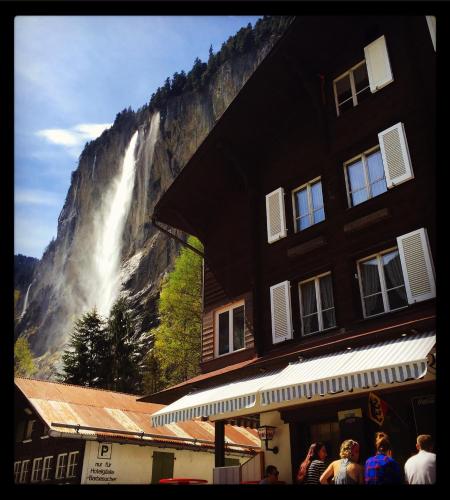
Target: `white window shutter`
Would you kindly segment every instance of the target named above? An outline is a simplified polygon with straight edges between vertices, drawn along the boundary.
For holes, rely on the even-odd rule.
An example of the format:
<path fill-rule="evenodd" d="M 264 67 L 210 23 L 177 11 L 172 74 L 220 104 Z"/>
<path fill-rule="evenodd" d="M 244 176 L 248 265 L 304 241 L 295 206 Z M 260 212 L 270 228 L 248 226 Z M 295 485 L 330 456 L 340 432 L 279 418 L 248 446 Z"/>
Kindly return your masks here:
<path fill-rule="evenodd" d="M 364 49 L 365 57 L 371 93 L 374 93 L 393 81 L 393 77 L 388 54 L 385 37 L 383 35 L 368 45 Z"/>
<path fill-rule="evenodd" d="M 414 178 L 411 160 L 403 123 L 400 122 L 378 134 L 379 143 L 383 161 L 387 186 L 389 189 L 401 183 Z"/>
<path fill-rule="evenodd" d="M 434 269 L 430 249 L 427 233 L 424 227 L 417 230 L 401 236 L 397 238 L 398 246 L 404 278 L 408 302 L 411 304 L 433 298 L 436 296 Z"/>
<path fill-rule="evenodd" d="M 287 232 L 285 218 L 284 189 L 281 187 L 266 195 L 266 212 L 267 224 L 268 242 L 272 243 L 286 236 Z"/>
<path fill-rule="evenodd" d="M 270 287 L 271 308 L 272 324 L 272 339 L 274 344 L 292 338 L 292 323 L 291 306 L 290 283 L 288 280 Z"/>
<path fill-rule="evenodd" d="M 427 24 L 429 29 L 434 51 L 436 51 L 436 17 L 434 16 L 426 16 L 426 18 Z"/>

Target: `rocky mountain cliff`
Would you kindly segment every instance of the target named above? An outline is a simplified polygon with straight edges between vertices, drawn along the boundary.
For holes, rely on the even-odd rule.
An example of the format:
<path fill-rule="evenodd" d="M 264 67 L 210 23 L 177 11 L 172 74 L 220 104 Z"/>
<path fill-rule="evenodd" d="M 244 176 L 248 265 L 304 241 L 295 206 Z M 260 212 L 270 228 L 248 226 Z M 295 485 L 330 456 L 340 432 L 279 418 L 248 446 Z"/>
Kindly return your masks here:
<path fill-rule="evenodd" d="M 137 326 L 136 336 L 140 338 L 156 323 L 156 303 L 162 278 L 171 269 L 180 246 L 150 224 L 153 207 L 189 159 L 279 36 L 279 33 L 268 33 L 266 41 L 241 54 L 234 55 L 220 65 L 207 83 L 200 90 L 184 92 L 170 98 L 158 108 L 146 105 L 138 111 L 125 110 L 118 114 L 112 127 L 86 146 L 80 157 L 78 167 L 72 174 L 71 184 L 58 221 L 57 237 L 48 246 L 33 273 L 26 312 L 17 322 L 15 336 L 26 336 L 29 341 L 38 370 L 37 378 L 53 378 L 61 367 L 61 355 L 69 339 L 74 319 L 98 304 L 99 269 L 94 257 L 98 244 L 99 232 L 105 230 L 105 203 L 123 163 L 125 152 L 134 133 L 138 131 L 135 153 L 135 176 L 130 208 L 120 240 L 120 295 L 130 299 Z"/>

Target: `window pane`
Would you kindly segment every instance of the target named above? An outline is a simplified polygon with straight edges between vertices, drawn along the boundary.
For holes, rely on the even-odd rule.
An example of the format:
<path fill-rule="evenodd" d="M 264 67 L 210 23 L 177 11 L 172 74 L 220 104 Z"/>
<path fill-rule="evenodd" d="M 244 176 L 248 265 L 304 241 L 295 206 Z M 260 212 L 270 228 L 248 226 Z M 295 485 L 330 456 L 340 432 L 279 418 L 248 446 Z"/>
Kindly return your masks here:
<path fill-rule="evenodd" d="M 369 83 L 367 69 L 365 62 L 363 64 L 354 69 L 353 73 L 355 85 L 355 88 L 357 93 L 369 87 Z"/>
<path fill-rule="evenodd" d="M 373 296 L 365 298 L 364 301 L 365 306 L 366 316 L 369 316 L 377 314 L 384 312 L 384 307 L 382 298 L 381 294 L 378 294 Z"/>
<path fill-rule="evenodd" d="M 311 225 L 310 222 L 310 218 L 308 214 L 307 216 L 301 217 L 298 222 L 298 226 L 299 230 L 302 230 L 307 228 Z"/>
<path fill-rule="evenodd" d="M 309 316 L 305 318 L 302 318 L 304 333 L 305 334 L 316 332 L 319 330 L 318 319 L 318 317 L 316 313 L 315 315 Z"/>
<path fill-rule="evenodd" d="M 391 310 L 407 306 L 408 304 L 405 288 L 401 287 L 390 291 L 388 293 L 389 306 Z"/>
<path fill-rule="evenodd" d="M 327 309 L 334 307 L 332 286 L 331 275 L 328 275 L 320 278 L 319 283 L 321 298 L 322 310 Z"/>
<path fill-rule="evenodd" d="M 367 189 L 363 188 L 365 189 L 359 190 L 357 191 L 352 193 L 351 198 L 352 206 L 355 206 L 365 201 L 369 198 L 368 195 Z"/>
<path fill-rule="evenodd" d="M 317 312 L 317 306 L 315 288 L 315 283 L 316 282 L 312 281 L 301 285 L 302 314 L 305 316 Z"/>
<path fill-rule="evenodd" d="M 367 163 L 369 179 L 372 184 L 375 181 L 385 177 L 384 169 L 383 165 L 381 152 L 378 150 L 366 156 Z"/>
<path fill-rule="evenodd" d="M 361 159 L 347 166 L 348 179 L 350 187 L 350 191 L 356 191 L 360 189 L 365 187 L 366 183 L 365 178 L 363 165 Z"/>
<path fill-rule="evenodd" d="M 378 181 L 371 185 L 372 197 L 374 197 L 387 191 L 387 185 L 385 179 L 381 179 L 383 180 Z"/>
<path fill-rule="evenodd" d="M 384 255 L 383 254 L 382 259 L 384 274 L 387 290 L 391 289 L 404 284 L 403 274 L 400 260 L 399 253 L 397 250 Z"/>
<path fill-rule="evenodd" d="M 233 350 L 240 349 L 244 347 L 244 306 L 241 306 L 233 310 Z"/>
<path fill-rule="evenodd" d="M 297 207 L 297 216 L 301 217 L 307 215 L 309 212 L 308 202 L 307 197 L 307 193 L 306 189 L 302 189 L 296 193 Z"/>
<path fill-rule="evenodd" d="M 322 208 L 320 209 L 315 211 L 313 215 L 314 219 L 314 223 L 317 223 L 322 221 L 326 219 L 325 218 L 324 209 Z"/>
<path fill-rule="evenodd" d="M 335 82 L 338 102 L 340 104 L 350 98 L 351 107 L 353 104 L 351 98 L 352 95 L 349 75 L 347 75 L 340 79 Z"/>
<path fill-rule="evenodd" d="M 363 295 L 364 296 L 370 295 L 381 291 L 381 288 L 378 270 L 378 266 L 377 259 L 371 259 L 371 260 L 360 263 L 360 268 L 362 285 Z"/>
<path fill-rule="evenodd" d="M 322 187 L 321 182 L 317 182 L 311 185 L 311 189 L 312 205 L 313 209 L 318 209 L 322 207 L 323 207 Z"/>
<path fill-rule="evenodd" d="M 229 311 L 219 314 L 219 354 L 229 353 Z"/>
<path fill-rule="evenodd" d="M 334 308 L 323 312 L 323 327 L 324 329 L 331 328 L 335 326 L 336 326 L 335 313 L 335 312 Z"/>

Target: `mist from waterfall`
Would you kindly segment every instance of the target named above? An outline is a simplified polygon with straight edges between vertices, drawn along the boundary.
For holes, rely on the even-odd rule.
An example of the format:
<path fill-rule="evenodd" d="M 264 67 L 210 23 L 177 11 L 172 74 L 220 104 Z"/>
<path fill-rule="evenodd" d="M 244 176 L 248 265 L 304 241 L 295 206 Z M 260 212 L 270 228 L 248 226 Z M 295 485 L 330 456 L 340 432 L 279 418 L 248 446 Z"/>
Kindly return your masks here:
<path fill-rule="evenodd" d="M 122 237 L 124 228 L 130 208 L 135 179 L 136 164 L 135 151 L 138 135 L 137 130 L 132 137 L 125 153 L 121 171 L 114 181 L 104 201 L 100 216 L 99 233 L 96 237 L 96 242 L 94 246 L 93 262 L 96 276 L 96 281 L 94 293 L 96 297 L 93 303 L 101 315 L 107 316 L 120 290 L 120 281 L 119 276 L 122 246 Z"/>

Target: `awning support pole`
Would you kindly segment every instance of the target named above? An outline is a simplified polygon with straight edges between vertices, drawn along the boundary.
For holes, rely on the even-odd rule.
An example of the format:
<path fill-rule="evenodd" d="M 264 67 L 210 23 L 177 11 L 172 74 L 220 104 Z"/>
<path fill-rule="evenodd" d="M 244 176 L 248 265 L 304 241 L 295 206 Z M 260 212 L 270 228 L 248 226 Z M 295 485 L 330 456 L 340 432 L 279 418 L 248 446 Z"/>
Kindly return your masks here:
<path fill-rule="evenodd" d="M 225 420 L 214 421 L 215 429 L 215 467 L 223 467 L 225 464 Z"/>

